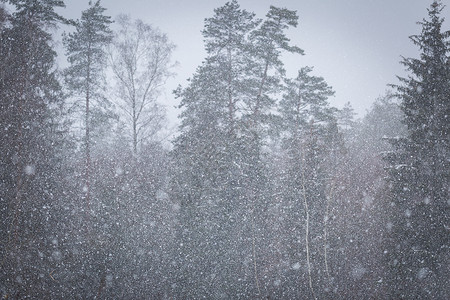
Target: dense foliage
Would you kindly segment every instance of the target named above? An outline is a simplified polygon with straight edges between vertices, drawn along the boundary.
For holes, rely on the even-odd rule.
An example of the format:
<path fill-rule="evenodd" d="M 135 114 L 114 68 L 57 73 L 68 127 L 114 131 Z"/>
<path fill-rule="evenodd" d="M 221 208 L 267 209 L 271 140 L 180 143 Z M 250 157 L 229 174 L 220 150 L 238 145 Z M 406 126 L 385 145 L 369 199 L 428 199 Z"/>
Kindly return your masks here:
<path fill-rule="evenodd" d="M 449 161 L 450 149 L 449 129 L 450 99 L 450 32 L 442 29 L 443 19 L 440 15 L 444 7 L 440 2 L 434 2 L 428 10 L 428 18 L 419 23 L 422 27 L 422 32 L 409 38 L 420 48 L 420 58 L 406 58 L 402 61 L 410 75 L 406 78 L 400 78 L 402 85 L 396 86 L 404 115 L 404 122 L 407 127 L 407 133 L 403 136 L 390 139 L 396 149 L 385 156 L 390 163 L 389 181 L 392 187 L 391 201 L 393 212 L 389 257 L 390 267 L 394 269 L 392 279 L 393 294 L 399 298 L 409 298 L 413 297 L 443 299 L 448 296 L 449 279 L 439 280 L 448 276 L 448 264 L 450 245 L 449 233 L 450 165 Z"/>

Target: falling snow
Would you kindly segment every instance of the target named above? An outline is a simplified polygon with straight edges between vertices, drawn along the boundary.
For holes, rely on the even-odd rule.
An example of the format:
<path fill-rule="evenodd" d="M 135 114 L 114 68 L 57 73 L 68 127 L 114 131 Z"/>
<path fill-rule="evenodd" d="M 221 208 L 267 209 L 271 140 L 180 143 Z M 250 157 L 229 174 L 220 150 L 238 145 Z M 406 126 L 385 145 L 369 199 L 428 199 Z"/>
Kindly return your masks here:
<path fill-rule="evenodd" d="M 203 21 L 204 58 L 192 74 L 171 93 L 164 90 L 166 81 L 177 72 L 177 55 L 190 49 L 176 49 L 169 36 L 154 25 L 124 14 L 112 19 L 101 1 L 89 1 L 77 20 L 69 23 L 59 16 L 64 1 L 17 1 L 0 4 L 0 299 L 450 299 L 449 262 L 450 151 L 448 118 L 450 86 L 450 31 L 441 11 L 447 11 L 442 1 L 434 0 L 410 38 L 420 53 L 400 61 L 407 75 L 392 84 L 362 117 L 357 115 L 350 104 L 336 105 L 334 96 L 343 93 L 320 75 L 320 68 L 301 65 L 309 43 L 298 45 L 289 37 L 309 35 L 302 9 L 297 10 L 293 1 L 283 1 L 294 9 L 267 6 L 266 14 L 253 14 L 236 0 L 225 1 Z M 169 98 L 176 102 L 179 113 L 177 127 L 169 123 L 164 106 Z M 347 80 L 349 89 L 358 89 L 347 70 L 335 70 L 336 75 Z"/>

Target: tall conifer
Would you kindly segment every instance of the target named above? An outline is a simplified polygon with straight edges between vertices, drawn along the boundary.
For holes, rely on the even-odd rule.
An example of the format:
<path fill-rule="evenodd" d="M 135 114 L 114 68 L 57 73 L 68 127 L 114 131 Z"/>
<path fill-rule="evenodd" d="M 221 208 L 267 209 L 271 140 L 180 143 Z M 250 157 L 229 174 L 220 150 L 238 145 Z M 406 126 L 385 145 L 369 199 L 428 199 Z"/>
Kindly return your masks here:
<path fill-rule="evenodd" d="M 86 193 L 85 197 L 86 205 L 86 213 L 89 214 L 89 205 L 91 189 L 91 134 L 93 122 L 92 117 L 92 110 L 97 111 L 104 107 L 107 102 L 102 92 L 103 74 L 106 64 L 105 46 L 112 40 L 112 32 L 109 28 L 111 21 L 109 16 L 103 14 L 106 9 L 100 5 L 100 0 L 98 0 L 93 4 L 89 0 L 89 8 L 82 12 L 81 20 L 76 21 L 75 32 L 69 34 L 64 37 L 64 43 L 67 53 L 70 65 L 65 72 L 65 78 L 69 89 L 75 96 L 84 98 L 84 120 L 85 132 L 84 136 L 85 156 L 85 184 L 84 189 Z"/>
<path fill-rule="evenodd" d="M 410 37 L 411 41 L 421 50 L 419 58 L 404 58 L 402 62 L 409 74 L 407 78 L 400 78 L 401 85 L 396 86 L 407 129 L 407 136 L 390 139 L 397 149 L 385 157 L 391 164 L 389 171 L 389 179 L 392 186 L 392 202 L 393 209 L 391 238 L 388 253 L 392 275 L 390 285 L 396 298 L 425 298 L 444 299 L 449 297 L 448 290 L 449 227 L 450 155 L 449 123 L 450 107 L 450 66 L 449 62 L 450 44 L 450 31 L 445 31 L 442 27 L 444 20 L 441 16 L 443 5 L 440 1 L 434 1 L 428 10 L 428 18 L 418 23 L 423 27 L 421 33 Z"/>
<path fill-rule="evenodd" d="M 186 88 L 179 88 L 176 93 L 181 100 L 181 134 L 175 141 L 172 157 L 177 168 L 172 178 L 172 196 L 180 202 L 180 221 L 182 225 L 178 234 L 180 248 L 176 249 L 180 257 L 180 291 L 194 297 L 206 296 L 216 298 L 222 295 L 245 297 L 256 294 L 264 295 L 264 287 L 270 280 L 261 274 L 268 271 L 263 258 L 269 257 L 269 238 L 267 234 L 270 229 L 267 223 L 269 182 L 266 177 L 264 147 L 268 139 L 276 100 L 276 95 L 281 89 L 284 75 L 283 64 L 280 58 L 283 51 L 302 52 L 299 48 L 290 46 L 285 31 L 297 25 L 297 15 L 293 11 L 271 7 L 265 21 L 256 19 L 254 14 L 240 8 L 239 4 L 234 0 L 216 9 L 213 17 L 205 20 L 204 36 L 208 55 L 203 64 L 199 67 Z M 211 259 L 220 256 L 221 260 Z"/>
<path fill-rule="evenodd" d="M 51 33 L 46 30 L 64 19 L 55 12 L 56 8 L 65 6 L 63 1 L 14 0 L 8 1 L 15 6 L 15 11 L 1 29 L 0 42 L 0 68 L 2 68 L 0 82 L 0 122 L 1 132 L 0 184 L 1 218 L 0 278 L 7 295 L 13 298 L 51 298 L 51 292 L 48 287 L 53 279 L 35 275 L 60 265 L 61 253 L 58 244 L 65 238 L 57 232 L 53 226 L 59 223 L 56 219 L 58 215 L 56 207 L 60 204 L 57 180 L 60 163 L 58 156 L 61 129 L 58 117 L 64 98 L 57 77 L 55 62 L 56 54 L 53 49 Z M 47 247 L 54 241 L 54 247 Z M 42 259 L 35 259 L 39 253 Z"/>

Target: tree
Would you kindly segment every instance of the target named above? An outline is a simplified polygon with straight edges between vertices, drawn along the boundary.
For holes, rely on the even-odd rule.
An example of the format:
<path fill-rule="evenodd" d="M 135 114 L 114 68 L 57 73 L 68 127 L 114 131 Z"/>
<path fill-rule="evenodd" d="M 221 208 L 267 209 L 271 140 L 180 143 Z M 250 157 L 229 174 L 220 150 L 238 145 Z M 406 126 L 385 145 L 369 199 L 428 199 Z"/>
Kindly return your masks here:
<path fill-rule="evenodd" d="M 333 179 L 335 187 L 332 191 L 330 212 L 327 224 L 330 229 L 328 258 L 335 299 L 362 298 L 376 299 L 385 297 L 388 293 L 385 279 L 387 270 L 383 252 L 383 242 L 388 232 L 390 219 L 388 212 L 392 209 L 385 199 L 389 197 L 389 187 L 385 180 L 386 176 L 385 165 L 382 158 L 382 154 L 392 150 L 392 146 L 383 137 L 390 135 L 398 136 L 405 133 L 405 128 L 401 121 L 403 115 L 399 107 L 398 100 L 390 92 L 376 99 L 370 109 L 362 119 L 354 122 L 346 115 L 340 117 L 345 119 L 337 121 L 342 126 L 345 142 L 345 151 L 337 165 L 337 176 Z"/>
<path fill-rule="evenodd" d="M 419 23 L 422 27 L 422 33 L 410 37 L 411 41 L 421 50 L 420 58 L 404 58 L 402 63 L 410 74 L 407 78 L 400 78 L 400 85 L 396 86 L 408 132 L 405 137 L 392 138 L 391 141 L 396 149 L 385 158 L 390 162 L 389 181 L 392 186 L 392 196 L 391 200 L 393 211 L 389 253 L 388 257 L 392 271 L 390 285 L 393 295 L 397 298 L 409 298 L 414 297 L 443 299 L 449 297 L 447 264 L 449 252 L 449 196 L 450 168 L 449 159 L 450 151 L 449 127 L 450 99 L 450 66 L 449 62 L 450 42 L 450 31 L 443 31 L 442 27 L 444 20 L 440 15 L 444 7 L 441 1 L 433 1 L 428 11 L 428 18 Z"/>
<path fill-rule="evenodd" d="M 350 102 L 347 102 L 342 109 L 341 108 L 338 114 L 338 124 L 345 129 L 351 129 L 354 124 L 354 119 L 356 114 L 350 104 Z"/>
<path fill-rule="evenodd" d="M 243 217 L 246 213 L 245 200 L 242 195 L 243 176 L 240 168 L 241 162 L 242 144 L 239 139 L 242 124 L 239 118 L 243 89 L 245 89 L 246 47 L 249 43 L 247 38 L 250 31 L 254 29 L 258 23 L 253 14 L 241 9 L 235 0 L 215 10 L 214 17 L 206 19 L 203 34 L 205 38 L 205 47 L 209 55 L 191 79 L 188 87 L 178 89 L 177 94 L 185 111 L 181 114 L 180 136 L 175 140 L 172 156 L 176 172 L 172 173 L 171 197 L 180 204 L 180 225 L 177 238 L 177 255 L 181 270 L 176 276 L 178 282 L 176 290 L 180 295 L 194 297 L 208 296 L 214 298 L 223 293 L 239 295 L 246 295 L 245 287 L 247 279 L 242 269 L 242 262 L 246 257 L 242 250 L 242 240 L 237 240 L 235 235 L 241 235 Z M 211 258 L 222 256 L 227 265 Z M 236 286 L 236 275 L 242 283 Z M 203 272 L 205 276 L 197 276 Z M 214 274 L 220 272 L 216 278 Z"/>
<path fill-rule="evenodd" d="M 336 116 L 337 110 L 329 107 L 328 99 L 335 93 L 322 77 L 310 75 L 312 68 L 305 67 L 300 69 L 296 78 L 292 80 L 286 80 L 286 91 L 280 103 L 279 109 L 282 122 L 282 149 L 286 166 L 285 172 L 282 176 L 282 184 L 287 187 L 282 191 L 284 208 L 287 216 L 285 225 L 287 234 L 286 241 L 290 246 L 286 247 L 295 251 L 287 251 L 287 259 L 290 265 L 305 263 L 307 267 L 306 274 L 295 275 L 291 278 L 297 282 L 305 275 L 301 281 L 309 284 L 301 287 L 302 293 L 308 293 L 314 298 L 323 289 L 317 289 L 327 287 L 328 268 L 327 259 L 327 234 L 326 222 L 328 218 L 329 207 L 327 189 L 333 189 L 333 183 L 332 162 L 336 163 L 340 158 L 336 155 L 331 155 L 339 152 L 342 142 L 338 130 Z M 290 296 L 296 297 L 297 293 Z M 305 250 L 300 252 L 301 247 Z"/>
<path fill-rule="evenodd" d="M 168 37 L 157 29 L 139 20 L 133 21 L 126 15 L 120 15 L 117 20 L 119 29 L 114 37 L 110 53 L 110 64 L 116 80 L 116 87 L 119 98 L 118 104 L 128 120 L 131 134 L 131 143 L 134 155 L 137 160 L 138 146 L 154 140 L 162 127 L 164 118 L 164 113 L 161 106 L 157 101 L 161 87 L 170 75 L 171 55 L 175 47 L 168 39 Z"/>
<path fill-rule="evenodd" d="M 271 6 L 265 20 L 258 29 L 253 31 L 250 36 L 252 43 L 252 47 L 251 51 L 254 56 L 254 63 L 251 65 L 254 78 L 254 84 L 250 85 L 251 89 L 250 91 L 251 95 L 246 103 L 249 113 L 255 124 L 262 123 L 255 121 L 259 118 L 264 119 L 265 113 L 272 108 L 275 102 L 270 96 L 275 94 L 281 90 L 280 80 L 285 74 L 284 66 L 281 60 L 281 54 L 283 50 L 287 52 L 303 54 L 303 50 L 296 46 L 289 45 L 289 40 L 284 31 L 291 26 L 295 28 L 298 24 L 298 17 L 295 11 L 291 11 L 283 8 L 279 8 Z M 270 74 L 271 68 L 277 72 Z"/>
<path fill-rule="evenodd" d="M 109 27 L 112 22 L 109 16 L 103 15 L 106 9 L 101 6 L 100 0 L 96 0 L 94 4 L 89 0 L 89 8 L 83 11 L 80 19 L 74 22 L 75 32 L 63 35 L 63 41 L 66 51 L 67 59 L 70 64 L 64 73 L 64 77 L 67 89 L 72 98 L 74 110 L 71 117 L 80 120 L 84 127 L 84 133 L 82 139 L 82 143 L 84 150 L 81 158 L 76 151 L 74 157 L 66 161 L 67 166 L 74 164 L 74 174 L 85 174 L 81 185 L 72 183 L 71 188 L 75 191 L 73 197 L 78 200 L 79 191 L 83 191 L 82 198 L 84 205 L 77 204 L 74 210 L 81 214 L 84 220 L 81 224 L 73 223 L 73 229 L 87 234 L 82 238 L 74 235 L 72 239 L 79 242 L 71 245 L 79 251 L 79 255 L 73 255 L 74 261 L 72 267 L 92 275 L 83 277 L 74 275 L 72 279 L 83 287 L 79 292 L 83 291 L 85 297 L 93 297 L 95 292 L 102 293 L 101 282 L 104 278 L 108 262 L 100 248 L 106 248 L 101 243 L 103 234 L 95 228 L 94 217 L 98 203 L 102 201 L 98 186 L 100 181 L 105 181 L 104 166 L 98 164 L 93 153 L 95 149 L 94 145 L 100 144 L 99 134 L 105 135 L 105 129 L 109 124 L 112 113 L 110 107 L 111 103 L 105 98 L 105 86 L 104 73 L 106 66 L 106 48 L 112 39 L 112 32 Z M 78 160 L 85 161 L 82 165 L 83 171 L 78 171 Z M 78 183 L 80 177 L 75 175 L 71 178 Z M 106 145 L 98 145 L 103 148 Z"/>
<path fill-rule="evenodd" d="M 272 259 L 270 254 L 271 244 L 269 234 L 271 230 L 266 217 L 269 213 L 270 185 L 266 176 L 264 147 L 269 138 L 269 134 L 275 108 L 276 93 L 281 89 L 284 72 L 280 57 L 283 51 L 301 52 L 298 48 L 289 46 L 285 31 L 288 27 L 297 25 L 296 12 L 271 7 L 265 21 L 255 19 L 255 15 L 241 8 L 236 1 L 231 1 L 214 10 L 214 16 L 205 20 L 204 37 L 208 56 L 191 79 L 188 86 L 177 90 L 176 95 L 180 98 L 182 107 L 180 133 L 175 141 L 172 156 L 173 162 L 177 167 L 172 175 L 171 190 L 173 199 L 180 204 L 180 223 L 177 252 L 179 259 L 180 271 L 177 275 L 177 292 L 183 296 L 216 298 L 222 295 L 246 297 L 256 294 L 262 296 L 265 292 L 263 287 L 269 285 L 272 267 L 268 262 Z M 222 257 L 221 262 L 213 257 Z"/>
<path fill-rule="evenodd" d="M 103 81 L 103 72 L 105 68 L 106 58 L 105 48 L 110 42 L 112 38 L 112 31 L 108 28 L 111 22 L 109 16 L 102 15 L 106 9 L 100 5 L 100 0 L 98 0 L 93 4 L 89 1 L 90 8 L 82 12 L 81 20 L 77 21 L 75 27 L 75 32 L 67 34 L 63 40 L 67 53 L 67 57 L 70 64 L 65 73 L 66 82 L 70 91 L 77 96 L 83 97 L 85 103 L 84 116 L 85 136 L 84 134 L 85 154 L 85 179 L 86 201 L 86 213 L 89 214 L 89 207 L 91 184 L 91 126 L 93 125 L 92 110 L 98 110 L 106 104 L 108 104 L 102 93 Z M 97 99 L 97 105 L 91 102 Z"/>
<path fill-rule="evenodd" d="M 63 20 L 54 10 L 65 5 L 60 1 L 17 1 L 10 1 L 16 8 L 6 24 L 2 22 L 0 45 L 0 65 L 2 69 L 0 81 L 0 125 L 3 129 L 1 134 L 0 183 L 1 215 L 1 266 L 0 279 L 7 295 L 14 297 L 51 298 L 51 292 L 48 287 L 52 284 L 52 279 L 35 275 L 60 266 L 62 254 L 58 243 L 64 243 L 64 237 L 54 229 L 60 224 L 57 218 L 60 214 L 60 192 L 56 177 L 61 175 L 60 153 L 62 128 L 58 113 L 62 108 L 64 98 L 57 77 L 55 62 L 56 54 L 52 48 L 52 36 L 45 30 Z"/>
<path fill-rule="evenodd" d="M 155 102 L 159 87 L 165 79 L 172 46 L 164 35 L 139 21 L 133 23 L 123 15 L 118 22 L 122 29 L 114 36 L 109 29 L 110 19 L 102 14 L 105 9 L 97 2 L 83 13 L 81 20 L 77 22 L 76 31 L 65 38 L 70 65 L 66 73 L 68 88 L 77 96 L 83 97 L 86 104 L 83 117 L 85 121 L 87 146 L 86 154 L 89 185 L 88 190 L 91 200 L 86 208 L 81 210 L 83 216 L 88 209 L 88 226 L 84 225 L 87 238 L 74 236 L 74 267 L 78 267 L 82 274 L 74 274 L 71 278 L 78 287 L 77 292 L 85 298 L 104 297 L 125 297 L 142 298 L 149 297 L 160 298 L 165 288 L 162 278 L 165 271 L 162 267 L 170 238 L 166 228 L 169 222 L 161 217 L 170 213 L 162 191 L 166 178 L 164 165 L 166 158 L 166 151 L 159 141 L 149 139 L 143 135 L 143 131 L 158 131 L 164 115 Z M 112 113 L 104 93 L 104 77 L 105 59 L 114 57 L 112 73 L 118 81 L 117 89 L 124 98 L 118 105 L 121 109 L 137 112 L 131 122 L 111 118 Z M 129 148 L 124 124 L 136 124 L 127 128 L 136 128 L 134 147 Z M 76 165 L 77 157 L 70 161 Z M 105 58 L 105 47 L 109 55 Z M 78 186 L 78 190 L 87 188 Z"/>

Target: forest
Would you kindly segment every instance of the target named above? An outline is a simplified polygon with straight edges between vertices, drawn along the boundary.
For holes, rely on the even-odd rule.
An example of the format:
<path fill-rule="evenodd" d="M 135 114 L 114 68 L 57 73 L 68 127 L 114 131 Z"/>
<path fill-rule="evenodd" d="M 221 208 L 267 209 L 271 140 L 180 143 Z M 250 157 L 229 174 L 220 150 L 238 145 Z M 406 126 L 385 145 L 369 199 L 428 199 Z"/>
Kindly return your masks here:
<path fill-rule="evenodd" d="M 286 30 L 300 30 L 297 11 L 271 5 L 265 16 L 258 16 L 231 0 L 218 7 L 205 19 L 202 33 L 206 56 L 186 83 L 173 91 L 179 105 L 179 127 L 167 143 L 167 114 L 159 98 L 166 81 L 173 73 L 175 45 L 161 29 L 125 14 L 112 18 L 100 0 L 88 1 L 78 20 L 66 19 L 57 12 L 65 7 L 64 0 L 0 0 L 0 299 L 450 299 L 450 136 L 450 31 L 444 17 L 449 11 L 440 0 L 424 1 L 423 20 L 418 20 L 417 32 L 404 40 L 415 45 L 418 56 L 400 58 L 407 74 L 387 88 L 360 119 L 349 104 L 337 109 L 329 101 L 336 91 L 310 66 L 299 67 L 296 77 L 288 78 L 283 59 L 284 55 L 305 55 L 304 49 L 290 42 Z M 59 27 L 71 28 L 56 38 Z M 62 40 L 62 52 L 55 47 L 56 39 Z M 62 57 L 68 63 L 62 68 L 56 62 Z"/>

